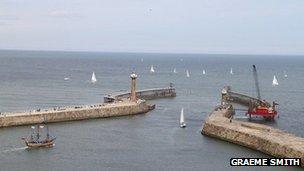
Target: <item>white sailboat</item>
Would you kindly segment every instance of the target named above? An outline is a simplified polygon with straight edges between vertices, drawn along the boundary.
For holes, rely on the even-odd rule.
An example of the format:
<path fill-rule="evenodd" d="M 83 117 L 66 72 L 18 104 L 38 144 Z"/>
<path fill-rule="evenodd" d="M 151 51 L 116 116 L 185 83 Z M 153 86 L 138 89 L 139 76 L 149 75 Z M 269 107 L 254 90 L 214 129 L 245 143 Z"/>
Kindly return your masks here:
<path fill-rule="evenodd" d="M 288 76 L 285 70 L 284 72 L 284 77 L 287 78 Z"/>
<path fill-rule="evenodd" d="M 186 71 L 186 77 L 189 78 L 190 77 L 190 73 L 187 69 Z"/>
<path fill-rule="evenodd" d="M 230 74 L 233 75 L 233 73 L 234 75 L 233 70 L 231 67 Z"/>
<path fill-rule="evenodd" d="M 276 86 L 279 85 L 278 80 L 277 80 L 275 75 L 274 75 L 272 83 L 272 86 Z"/>
<path fill-rule="evenodd" d="M 94 72 L 93 71 L 91 81 L 92 83 L 96 83 L 97 81 L 96 77 Z"/>
<path fill-rule="evenodd" d="M 150 73 L 154 73 L 155 71 L 153 65 L 151 65 L 150 72 Z"/>
<path fill-rule="evenodd" d="M 64 80 L 67 81 L 71 78 L 68 77 L 65 77 Z"/>
<path fill-rule="evenodd" d="M 173 73 L 177 73 L 176 67 L 175 69 L 174 67 Z"/>
<path fill-rule="evenodd" d="M 207 74 L 206 73 L 206 72 L 203 68 L 203 75 Z"/>
<path fill-rule="evenodd" d="M 181 111 L 180 120 L 180 126 L 181 128 L 185 128 L 186 126 L 184 115 L 184 110 L 182 107 Z"/>

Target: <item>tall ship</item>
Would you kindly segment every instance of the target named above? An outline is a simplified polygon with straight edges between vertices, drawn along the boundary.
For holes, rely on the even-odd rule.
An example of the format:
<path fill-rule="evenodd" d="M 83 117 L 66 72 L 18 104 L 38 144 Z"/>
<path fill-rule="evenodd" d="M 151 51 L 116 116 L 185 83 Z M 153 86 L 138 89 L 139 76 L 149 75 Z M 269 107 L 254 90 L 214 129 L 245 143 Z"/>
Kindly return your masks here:
<path fill-rule="evenodd" d="M 31 137 L 23 137 L 22 139 L 25 143 L 27 147 L 31 148 L 48 147 L 52 147 L 54 146 L 54 142 L 56 138 L 57 137 L 54 137 L 49 134 L 49 129 L 47 125 L 46 128 L 46 134 L 44 138 L 43 137 L 42 130 L 44 127 L 44 125 L 37 125 L 35 126 L 31 126 L 32 131 L 33 130 L 30 136 Z"/>

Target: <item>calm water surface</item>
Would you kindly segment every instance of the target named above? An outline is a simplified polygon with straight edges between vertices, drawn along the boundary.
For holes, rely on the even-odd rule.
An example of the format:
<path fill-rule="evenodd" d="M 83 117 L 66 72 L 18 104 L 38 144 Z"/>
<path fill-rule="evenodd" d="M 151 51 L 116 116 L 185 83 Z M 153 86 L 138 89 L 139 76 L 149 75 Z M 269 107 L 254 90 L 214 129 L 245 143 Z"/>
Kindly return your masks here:
<path fill-rule="evenodd" d="M 304 87 L 304 59 L 300 57 L 278 56 L 210 55 L 160 54 L 103 53 L 46 52 L 0 51 L 0 108 L 1 112 L 30 110 L 31 109 L 94 103 L 101 102 L 105 94 L 121 90 L 128 90 L 130 84 L 129 75 L 133 70 L 139 74 L 138 83 L 139 89 L 168 86 L 171 81 L 175 84 L 177 92 L 177 98 L 151 101 L 157 105 L 155 110 L 143 115 L 50 124 L 51 133 L 57 136 L 55 148 L 32 150 L 26 150 L 20 138 L 29 134 L 29 126 L 24 126 L 0 129 L 0 170 L 258 170 L 302 170 L 295 167 L 286 168 L 282 167 L 229 167 L 229 157 L 267 157 L 267 155 L 229 143 L 200 135 L 200 131 L 206 116 L 220 100 L 220 89 L 227 85 L 231 85 L 233 89 L 251 95 L 256 95 L 251 70 L 251 64 L 256 64 L 258 69 L 262 97 L 270 101 L 275 100 L 280 104 L 279 108 L 280 118 L 269 124 L 303 137 L 304 121 Z M 185 108 L 185 116 L 188 127 L 180 130 L 178 123 L 181 107 Z M 280 85 L 276 87 L 271 86 L 273 75 L 277 76 Z M 99 81 L 94 85 L 89 82 L 93 71 Z M 149 74 L 150 65 L 154 65 L 156 73 Z M 186 68 L 190 71 L 192 77 L 186 78 Z M 229 74 L 230 68 L 234 69 L 234 75 Z M 173 68 L 177 68 L 178 74 L 173 74 Z M 202 69 L 206 69 L 207 75 L 202 75 Z M 284 69 L 289 77 L 284 79 Z M 68 82 L 63 79 L 69 77 Z"/>

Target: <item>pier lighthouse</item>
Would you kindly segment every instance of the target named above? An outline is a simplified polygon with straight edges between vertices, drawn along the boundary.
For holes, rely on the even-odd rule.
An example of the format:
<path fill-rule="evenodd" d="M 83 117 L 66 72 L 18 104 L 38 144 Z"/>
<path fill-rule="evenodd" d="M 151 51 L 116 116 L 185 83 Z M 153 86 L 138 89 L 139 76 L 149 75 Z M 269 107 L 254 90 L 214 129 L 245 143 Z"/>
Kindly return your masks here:
<path fill-rule="evenodd" d="M 130 101 L 132 102 L 136 102 L 137 101 L 136 92 L 136 81 L 137 75 L 134 73 L 133 72 L 130 76 L 131 80 L 131 86 Z"/>

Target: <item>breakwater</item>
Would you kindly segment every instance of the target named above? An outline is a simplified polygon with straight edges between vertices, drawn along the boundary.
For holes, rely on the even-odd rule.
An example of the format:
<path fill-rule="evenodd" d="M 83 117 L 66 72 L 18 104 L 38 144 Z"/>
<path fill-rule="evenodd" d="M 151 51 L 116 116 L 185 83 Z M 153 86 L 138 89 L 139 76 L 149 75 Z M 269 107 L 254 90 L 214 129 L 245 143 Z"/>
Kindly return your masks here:
<path fill-rule="evenodd" d="M 161 88 L 157 88 L 141 90 L 136 91 L 136 94 L 137 98 L 148 100 L 160 98 L 171 97 L 175 97 L 176 95 L 175 88 L 172 86 L 168 86 L 170 87 Z M 107 103 L 112 102 L 116 100 L 120 100 L 122 99 L 129 98 L 130 96 L 130 92 L 115 92 L 117 93 L 110 94 L 104 97 L 104 102 Z"/>
<path fill-rule="evenodd" d="M 32 111 L 19 113 L 3 113 L 0 117 L 0 127 L 4 127 L 13 126 L 34 124 L 43 123 L 59 122 L 68 121 L 89 119 L 110 117 L 128 115 L 133 115 L 138 114 L 145 113 L 153 109 L 155 107 L 150 105 L 144 100 L 137 100 L 136 102 L 132 102 L 128 100 L 122 101 L 116 101 L 112 103 L 106 104 L 103 103 L 99 104 L 79 106 L 59 108 L 47 109 L 40 110 L 42 109 Z"/>
<path fill-rule="evenodd" d="M 229 103 L 235 103 L 247 106 L 250 106 L 252 104 L 259 104 L 263 103 L 265 107 L 266 106 L 270 106 L 270 103 L 265 101 L 259 100 L 258 98 L 252 97 L 251 96 L 236 92 L 232 91 L 230 86 L 229 86 L 222 88 L 222 102 Z"/>
<path fill-rule="evenodd" d="M 278 129 L 268 126 L 260 124 L 241 121 L 235 120 L 231 118 L 234 112 L 232 105 L 223 105 L 218 107 L 207 117 L 203 126 L 202 134 L 213 137 L 217 138 L 237 144 L 257 150 L 275 157 L 297 158 L 301 158 L 301 162 L 302 168 L 304 165 L 304 138 L 298 137 L 294 135 Z"/>

